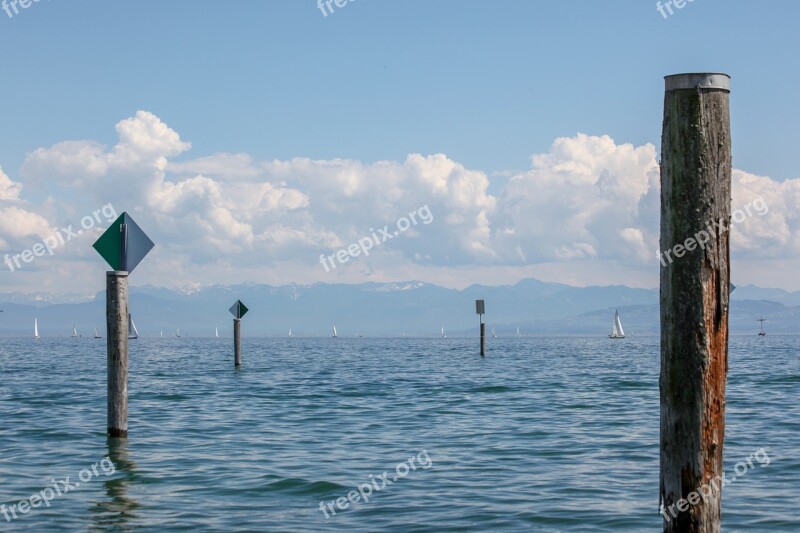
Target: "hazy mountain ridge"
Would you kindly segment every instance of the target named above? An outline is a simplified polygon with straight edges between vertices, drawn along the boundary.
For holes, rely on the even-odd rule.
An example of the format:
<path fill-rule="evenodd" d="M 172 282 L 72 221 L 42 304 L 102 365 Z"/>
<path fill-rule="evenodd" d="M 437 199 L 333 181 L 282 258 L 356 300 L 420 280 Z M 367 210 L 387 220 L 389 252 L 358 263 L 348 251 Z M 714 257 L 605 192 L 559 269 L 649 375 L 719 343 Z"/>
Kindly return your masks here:
<path fill-rule="evenodd" d="M 478 322 L 474 305 L 476 299 L 485 299 L 487 313 L 484 320 L 502 336 L 515 335 L 517 326 L 523 335 L 566 334 L 602 335 L 610 332 L 614 309 L 619 309 L 626 332 L 632 335 L 657 334 L 659 330 L 658 289 L 634 289 L 622 285 L 578 287 L 526 278 L 515 285 L 494 286 L 472 285 L 462 290 L 450 289 L 420 281 L 350 285 L 317 283 L 308 285 L 293 284 L 277 286 L 249 283 L 230 286 L 194 286 L 179 290 L 151 286 L 131 287 L 130 308 L 142 336 L 173 335 L 176 329 L 191 336 L 212 336 L 215 328 L 228 337 L 232 318 L 226 310 L 239 298 L 251 309 L 243 324 L 247 334 L 255 336 L 284 336 L 291 327 L 295 335 L 327 336 L 335 324 L 341 336 L 370 335 L 437 335 L 443 325 L 450 336 L 475 333 Z M 31 335 L 33 319 L 38 317 L 42 336 L 68 336 L 74 322 L 82 334 L 87 335 L 96 328 L 105 329 L 105 293 L 101 292 L 93 297 L 77 296 L 49 298 L 45 295 L 0 294 L 0 335 Z M 800 293 L 749 286 L 737 287 L 732 296 L 730 321 L 731 333 L 755 333 L 758 329 L 757 318 L 762 315 L 769 320 L 765 326 L 771 333 L 799 333 Z"/>

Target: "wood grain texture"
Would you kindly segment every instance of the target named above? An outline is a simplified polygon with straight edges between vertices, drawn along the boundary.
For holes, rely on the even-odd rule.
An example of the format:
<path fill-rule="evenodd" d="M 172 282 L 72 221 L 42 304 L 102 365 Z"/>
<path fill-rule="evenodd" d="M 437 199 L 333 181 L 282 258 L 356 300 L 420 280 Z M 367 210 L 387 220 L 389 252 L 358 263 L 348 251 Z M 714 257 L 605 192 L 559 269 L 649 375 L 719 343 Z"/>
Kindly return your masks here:
<path fill-rule="evenodd" d="M 692 238 L 709 239 L 703 246 L 696 245 L 693 250 L 672 254 L 671 261 L 662 264 L 660 274 L 661 345 L 660 410 L 660 497 L 664 507 L 664 532 L 719 532 L 721 516 L 721 486 L 693 505 L 681 505 L 681 501 L 704 486 L 713 486 L 714 479 L 722 474 L 725 419 L 725 389 L 728 364 L 728 317 L 730 274 L 729 231 L 731 210 L 731 154 L 729 92 L 717 89 L 681 89 L 667 92 L 665 96 L 661 173 L 661 224 L 660 245 L 662 253 Z"/>
<path fill-rule="evenodd" d="M 107 279 L 107 428 L 109 436 L 114 437 L 126 438 L 128 431 L 128 272 L 107 272 Z"/>

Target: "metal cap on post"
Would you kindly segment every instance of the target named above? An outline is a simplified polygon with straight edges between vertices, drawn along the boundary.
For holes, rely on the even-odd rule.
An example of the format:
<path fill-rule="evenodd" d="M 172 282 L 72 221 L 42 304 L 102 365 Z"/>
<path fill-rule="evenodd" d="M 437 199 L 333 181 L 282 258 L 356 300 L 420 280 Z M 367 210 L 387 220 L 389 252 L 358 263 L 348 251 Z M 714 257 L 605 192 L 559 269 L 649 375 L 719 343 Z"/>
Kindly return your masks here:
<path fill-rule="evenodd" d="M 665 76 L 665 88 L 666 92 L 681 90 L 716 89 L 730 92 L 730 83 L 731 79 L 729 75 L 722 73 L 685 73 L 680 74 Z"/>

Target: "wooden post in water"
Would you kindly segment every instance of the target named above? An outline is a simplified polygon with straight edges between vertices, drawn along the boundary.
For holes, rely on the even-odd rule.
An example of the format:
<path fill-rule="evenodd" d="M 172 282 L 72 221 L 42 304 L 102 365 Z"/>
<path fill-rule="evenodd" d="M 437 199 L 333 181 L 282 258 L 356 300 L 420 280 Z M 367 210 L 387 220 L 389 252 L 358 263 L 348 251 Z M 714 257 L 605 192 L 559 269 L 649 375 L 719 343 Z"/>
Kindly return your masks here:
<path fill-rule="evenodd" d="M 129 318 L 128 297 L 128 276 L 155 245 L 127 213 L 123 212 L 119 217 L 101 236 L 93 246 L 114 270 L 107 272 L 106 294 L 107 304 L 107 429 L 109 437 L 126 438 L 128 431 L 128 329 Z"/>
<path fill-rule="evenodd" d="M 485 300 L 476 300 L 476 312 L 479 316 L 480 324 L 480 353 L 481 357 L 485 357 L 485 325 L 482 320 L 482 315 L 485 314 Z"/>
<path fill-rule="evenodd" d="M 108 435 L 112 437 L 126 438 L 128 431 L 128 271 L 109 271 L 107 275 L 107 405 L 107 427 Z"/>
<path fill-rule="evenodd" d="M 731 193 L 731 149 L 729 101 L 730 77 L 724 74 L 681 74 L 666 77 L 661 170 L 660 298 L 661 324 L 660 425 L 660 493 L 664 532 L 720 532 L 726 376 L 728 365 L 728 311 L 730 287 L 729 236 Z"/>
<path fill-rule="evenodd" d="M 241 367 L 242 363 L 241 344 L 241 319 L 236 318 L 233 320 L 234 330 L 234 341 L 235 363 L 235 367 Z"/>
<path fill-rule="evenodd" d="M 237 368 L 241 367 L 242 362 L 241 349 L 241 318 L 250 310 L 238 299 L 229 310 L 234 317 L 234 347 L 235 367 Z"/>

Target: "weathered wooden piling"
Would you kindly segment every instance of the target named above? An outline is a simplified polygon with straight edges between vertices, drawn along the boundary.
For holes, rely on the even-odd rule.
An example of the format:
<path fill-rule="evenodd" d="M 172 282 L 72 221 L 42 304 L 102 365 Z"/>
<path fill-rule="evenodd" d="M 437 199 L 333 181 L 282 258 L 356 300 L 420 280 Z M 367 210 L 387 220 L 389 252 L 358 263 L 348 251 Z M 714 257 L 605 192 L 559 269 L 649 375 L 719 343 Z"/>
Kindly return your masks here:
<path fill-rule="evenodd" d="M 482 320 L 482 315 L 485 314 L 485 300 L 476 300 L 476 312 L 479 316 L 480 324 L 480 353 L 481 357 L 485 357 L 485 325 Z"/>
<path fill-rule="evenodd" d="M 729 228 L 731 209 L 731 150 L 729 101 L 730 77 L 724 74 L 680 74 L 666 77 L 661 168 L 660 301 L 661 319 L 660 430 L 660 491 L 664 532 L 719 532 L 720 528 L 726 377 L 728 365 L 728 313 L 730 282 Z"/>
<path fill-rule="evenodd" d="M 239 368 L 242 364 L 241 343 L 241 319 L 235 318 L 233 321 L 234 345 L 235 363 L 235 367 Z"/>
<path fill-rule="evenodd" d="M 107 430 L 109 436 L 114 437 L 126 438 L 128 431 L 128 271 L 109 271 L 107 275 L 107 305 L 106 309 L 107 321 Z"/>

